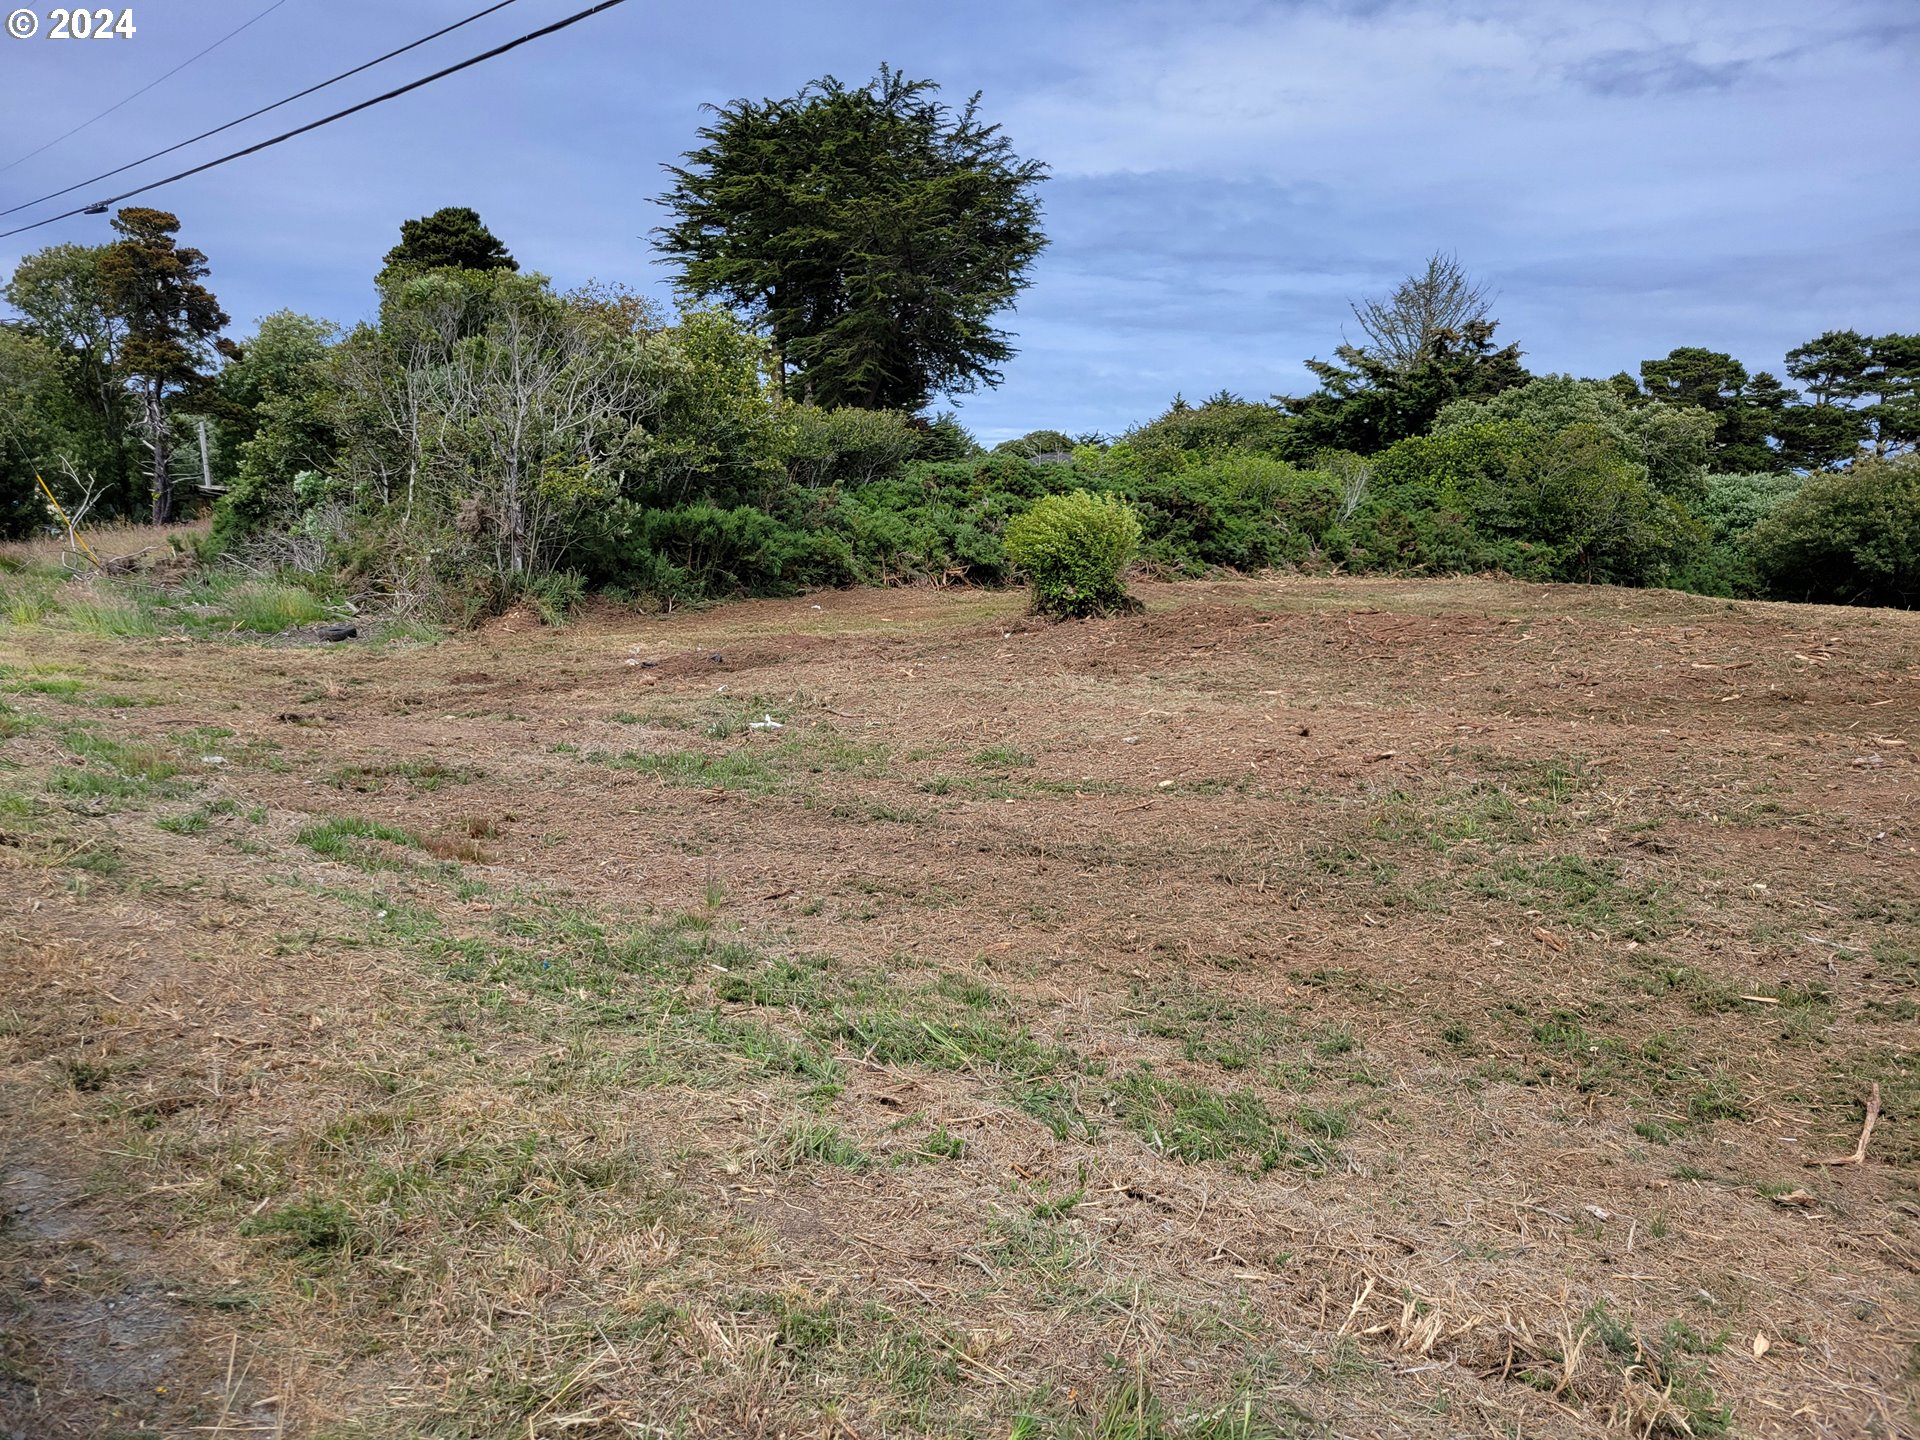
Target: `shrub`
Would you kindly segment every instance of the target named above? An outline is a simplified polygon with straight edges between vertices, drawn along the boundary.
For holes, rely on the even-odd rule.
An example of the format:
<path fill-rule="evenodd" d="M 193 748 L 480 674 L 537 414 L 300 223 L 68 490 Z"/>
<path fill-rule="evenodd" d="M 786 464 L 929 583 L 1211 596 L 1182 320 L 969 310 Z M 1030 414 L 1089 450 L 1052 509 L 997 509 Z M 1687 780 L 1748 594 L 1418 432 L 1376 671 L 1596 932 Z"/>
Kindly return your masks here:
<path fill-rule="evenodd" d="M 1327 476 L 1260 455 L 1231 452 L 1195 459 L 1178 469 L 1115 480 L 1107 488 L 1136 505 L 1145 535 L 1145 553 L 1154 565 L 1197 576 L 1219 567 L 1248 572 L 1300 563 L 1319 547 L 1341 506 L 1339 486 Z"/>
<path fill-rule="evenodd" d="M 1753 562 L 1768 591 L 1777 598 L 1840 603 L 1912 607 L 1920 603 L 1920 456 L 1911 455 L 1891 460 L 1862 458 L 1845 470 L 1813 477 L 1753 529 L 1749 543 Z"/>
<path fill-rule="evenodd" d="M 681 602 L 729 595 L 790 593 L 797 589 L 846 582 L 851 565 L 845 542 L 836 536 L 791 525 L 757 508 L 743 505 L 724 509 L 704 502 L 668 508 L 635 512 L 611 573 L 621 584 L 666 600 Z"/>
<path fill-rule="evenodd" d="M 829 410 L 807 405 L 789 405 L 780 412 L 778 451 L 792 483 L 808 490 L 837 485 L 855 487 L 892 476 L 919 454 L 924 439 L 908 417 L 898 412 L 842 408 Z"/>
<path fill-rule="evenodd" d="M 1673 580 L 1675 587 L 1703 594 L 1746 597 L 1762 595 L 1764 586 L 1754 566 L 1749 542 L 1753 530 L 1800 489 L 1806 478 L 1794 473 L 1712 473 L 1705 478 L 1703 497 L 1694 512 L 1705 532 L 1706 544 Z"/>
<path fill-rule="evenodd" d="M 1458 570 L 1498 568 L 1528 579 L 1635 584 L 1660 583 L 1700 540 L 1698 528 L 1676 501 L 1650 484 L 1645 466 L 1621 439 L 1598 425 L 1582 423 L 1543 433 L 1519 422 L 1494 420 L 1402 441 L 1374 458 L 1368 496 L 1343 528 L 1355 568 Z"/>
<path fill-rule="evenodd" d="M 1018 438 L 1002 442 L 994 447 L 994 454 L 1010 454 L 1029 459 L 1042 455 L 1071 454 L 1074 448 L 1074 439 L 1059 430 L 1042 429 L 1029 432 Z"/>
<path fill-rule="evenodd" d="M 1027 574 L 1033 588 L 1033 610 L 1062 617 L 1097 615 L 1138 607 L 1124 588 L 1124 571 L 1139 547 L 1143 530 L 1133 508 L 1117 496 L 1095 496 L 1081 489 L 1066 494 L 1045 497 L 1008 523 L 1004 542 L 1007 555 Z"/>
<path fill-rule="evenodd" d="M 998 583 L 1007 579 L 1008 563 L 1001 540 L 1009 519 L 1037 498 L 1069 488 L 1074 478 L 1072 466 L 1034 466 L 1018 456 L 998 455 L 961 461 L 915 464 L 899 477 L 842 494 L 824 521 L 851 547 L 855 578 L 863 582 L 888 584 L 959 577 L 974 583 Z"/>

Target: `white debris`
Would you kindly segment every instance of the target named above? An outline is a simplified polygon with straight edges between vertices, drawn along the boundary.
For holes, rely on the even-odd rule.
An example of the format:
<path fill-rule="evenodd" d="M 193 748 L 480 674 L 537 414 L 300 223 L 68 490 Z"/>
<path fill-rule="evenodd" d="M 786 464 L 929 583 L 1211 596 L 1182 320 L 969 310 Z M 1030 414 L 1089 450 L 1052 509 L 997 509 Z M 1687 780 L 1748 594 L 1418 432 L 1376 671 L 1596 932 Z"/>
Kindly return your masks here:
<path fill-rule="evenodd" d="M 204 755 L 199 759 L 203 765 L 212 766 L 222 766 L 229 763 L 225 757 L 218 755 Z"/>
<path fill-rule="evenodd" d="M 749 729 L 760 730 L 775 730 L 785 728 L 782 722 L 774 720 L 770 714 L 763 714 L 762 718 L 749 724 Z"/>

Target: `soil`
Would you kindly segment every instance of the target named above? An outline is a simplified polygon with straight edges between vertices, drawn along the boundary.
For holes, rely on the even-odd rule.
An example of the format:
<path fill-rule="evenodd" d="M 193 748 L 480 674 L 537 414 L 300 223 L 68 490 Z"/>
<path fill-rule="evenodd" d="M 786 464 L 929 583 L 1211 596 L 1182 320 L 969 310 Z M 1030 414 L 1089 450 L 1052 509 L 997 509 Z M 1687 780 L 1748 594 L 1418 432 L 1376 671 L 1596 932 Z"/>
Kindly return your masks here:
<path fill-rule="evenodd" d="M 1493 581 L 1280 580 L 1141 586 L 1144 614 L 1074 624 L 1035 621 L 1014 593 L 847 591 L 656 618 L 602 608 L 562 631 L 522 614 L 442 642 L 301 647 L 113 640 L 25 628 L 0 637 L 11 707 L 0 836 L 0 1427 L 31 1435 L 1007 1435 L 1019 1413 L 1088 1426 L 1129 1373 L 1147 1376 L 1172 1417 L 1249 1403 L 1282 1434 L 1891 1436 L 1920 1432 L 1920 616 Z M 829 1050 L 842 1078 L 825 1091 L 767 1069 L 670 1068 L 653 1022 L 593 1018 L 641 982 L 472 977 L 457 942 L 565 923 L 715 935 L 844 983 L 845 1006 L 952 1003 L 928 1034 L 975 1012 L 1072 1057 L 1061 1127 L 989 1055 L 914 1060 L 830 1027 L 842 1011 L 723 988 L 727 953 L 675 990 L 674 1014 L 719 1015 Z M 1281 1164 L 1193 1152 L 1170 1127 L 1128 1118 L 1128 1085 L 1162 1080 L 1267 1107 L 1291 1139 Z M 507 1140 L 625 1175 L 605 1193 L 550 1178 L 461 1210 L 458 1157 Z M 114 801 L 58 781 L 96 768 L 74 726 L 167 756 L 184 772 Z M 277 1219 L 324 1195 L 370 1240 L 295 1249 Z M 790 1136 L 824 1124 L 866 1158 L 779 1158 Z M 1808 1164 L 1852 1152 L 1876 1086 L 1882 1103 L 1862 1165 Z M 327 821 L 365 822 L 404 837 L 315 841 Z M 399 1200 L 408 1166 L 437 1165 L 439 1190 Z M 22 683 L 50 675 L 84 682 L 64 699 Z"/>

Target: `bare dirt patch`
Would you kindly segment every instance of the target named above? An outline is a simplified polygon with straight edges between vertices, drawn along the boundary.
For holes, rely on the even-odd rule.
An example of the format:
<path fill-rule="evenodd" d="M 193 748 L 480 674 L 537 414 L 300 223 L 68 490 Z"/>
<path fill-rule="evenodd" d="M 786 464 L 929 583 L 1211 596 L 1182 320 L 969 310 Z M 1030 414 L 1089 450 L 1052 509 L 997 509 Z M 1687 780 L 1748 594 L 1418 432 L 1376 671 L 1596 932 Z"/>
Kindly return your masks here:
<path fill-rule="evenodd" d="M 0 638 L 1 1093 L 9 1222 L 0 1231 L 0 1424 L 38 1434 L 1075 1436 L 1150 1383 L 1161 1420 L 1108 1434 L 1910 1434 L 1920 1335 L 1920 767 L 1920 622 L 1908 615 L 1481 582 L 1272 582 L 1148 587 L 1142 616 L 1037 625 L 1012 594 L 858 591 L 649 620 L 603 612 L 564 632 L 516 626 L 435 644 L 309 649 L 76 638 L 24 626 Z M 1862 1166 L 1808 1165 L 1853 1149 L 1874 1084 L 1884 1105 Z"/>

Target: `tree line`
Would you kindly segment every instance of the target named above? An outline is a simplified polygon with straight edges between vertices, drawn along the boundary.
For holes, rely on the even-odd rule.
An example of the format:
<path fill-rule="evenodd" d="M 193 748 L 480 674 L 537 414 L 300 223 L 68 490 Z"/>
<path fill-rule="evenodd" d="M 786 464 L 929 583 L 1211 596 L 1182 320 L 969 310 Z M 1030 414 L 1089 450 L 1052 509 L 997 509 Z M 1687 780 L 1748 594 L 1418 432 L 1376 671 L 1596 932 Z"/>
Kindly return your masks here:
<path fill-rule="evenodd" d="M 165 211 L 121 210 L 104 246 L 57 245 L 23 259 L 4 289 L 15 316 L 0 323 L 0 529 L 19 535 L 47 523 L 34 471 L 93 516 L 168 520 L 217 496 L 211 552 L 225 550 L 404 609 L 470 619 L 526 599 L 557 615 L 591 590 L 660 602 L 844 583 L 1006 578 L 1005 524 L 1043 495 L 1079 490 L 1127 499 L 1141 518 L 1146 563 L 1169 575 L 1283 566 L 1432 573 L 1486 569 L 1545 579 L 1676 585 L 1708 593 L 1914 604 L 1920 585 L 1920 336 L 1831 330 L 1786 353 L 1778 376 L 1706 347 L 1683 347 L 1606 379 L 1534 374 L 1499 333 L 1491 296 L 1450 256 L 1436 255 L 1392 292 L 1353 307 L 1362 338 L 1307 362 L 1316 384 L 1307 394 L 1184 402 L 1116 437 L 1038 431 L 986 453 L 936 401 L 998 382 L 1013 338 L 998 326 L 1045 246 L 1038 196 L 1046 172 L 980 116 L 979 97 L 950 107 L 932 84 L 885 69 L 863 88 L 827 78 L 786 99 L 718 106 L 669 177 L 657 246 L 675 266 L 680 308 L 672 315 L 617 285 L 563 292 L 519 263 L 472 210 L 454 207 L 406 223 L 377 274 L 378 316 L 351 327 L 282 311 L 237 344 L 210 286 L 210 263 Z"/>

